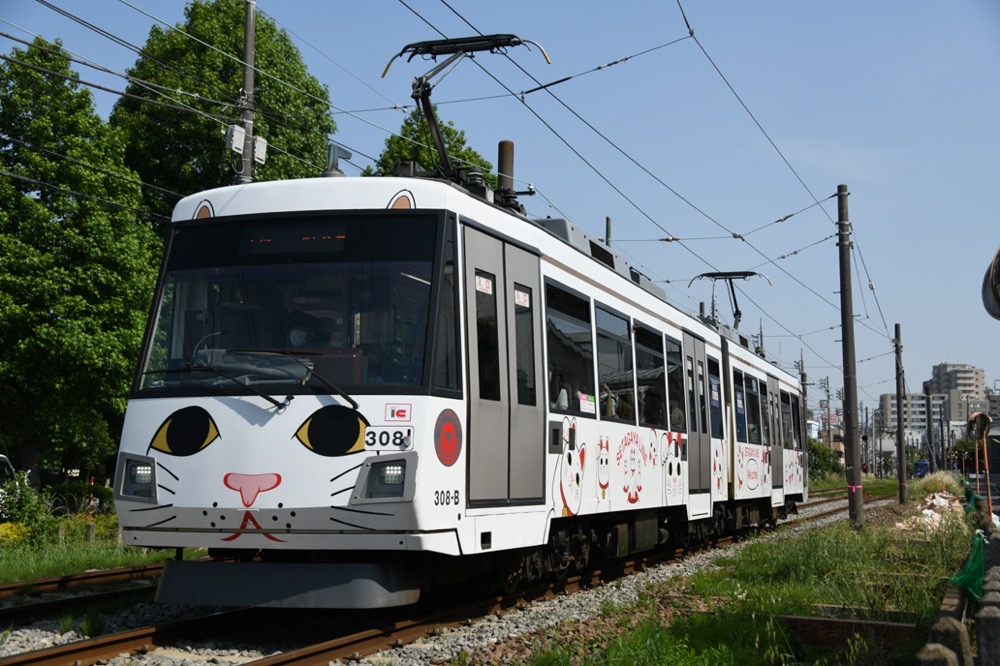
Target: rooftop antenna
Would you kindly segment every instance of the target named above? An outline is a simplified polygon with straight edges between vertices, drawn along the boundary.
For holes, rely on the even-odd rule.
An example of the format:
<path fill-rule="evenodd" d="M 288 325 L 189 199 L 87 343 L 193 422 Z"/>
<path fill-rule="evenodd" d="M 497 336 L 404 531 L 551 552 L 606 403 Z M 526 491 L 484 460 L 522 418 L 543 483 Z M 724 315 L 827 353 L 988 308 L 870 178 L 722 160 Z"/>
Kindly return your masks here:
<path fill-rule="evenodd" d="M 509 34 L 492 35 L 436 40 L 413 43 L 406 46 L 390 60 L 382 74 L 384 78 L 394 60 L 408 54 L 407 63 L 417 55 L 424 56 L 436 61 L 438 56 L 446 55 L 450 56 L 422 76 L 414 77 L 412 98 L 418 102 L 426 118 L 440 163 L 439 171 L 443 177 L 454 180 L 460 180 L 458 172 L 451 164 L 430 99 L 433 88 L 431 81 L 444 71 L 441 79 L 464 57 L 480 51 L 495 53 L 503 52 L 506 48 L 523 45 L 534 45 L 540 50 L 547 63 L 552 64 L 544 49 L 537 43 Z"/>
<path fill-rule="evenodd" d="M 717 316 L 715 304 L 715 281 L 722 280 L 727 282 L 734 311 L 733 315 L 734 319 L 733 330 L 738 330 L 742 315 L 737 302 L 735 288 L 733 282 L 735 279 L 746 280 L 752 277 L 757 276 L 763 277 L 768 283 L 770 287 L 773 284 L 769 278 L 761 273 L 750 271 L 733 271 L 729 272 L 710 272 L 699 275 L 692 279 L 689 283 L 689 289 L 695 280 L 704 278 L 712 280 L 713 284 L 712 307 L 712 317 L 717 321 Z"/>

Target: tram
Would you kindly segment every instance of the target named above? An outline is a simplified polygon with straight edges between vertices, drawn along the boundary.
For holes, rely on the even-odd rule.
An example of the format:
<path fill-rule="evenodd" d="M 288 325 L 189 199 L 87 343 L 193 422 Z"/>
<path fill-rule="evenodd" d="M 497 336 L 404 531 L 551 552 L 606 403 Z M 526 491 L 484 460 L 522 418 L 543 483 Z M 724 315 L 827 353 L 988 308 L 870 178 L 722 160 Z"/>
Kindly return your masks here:
<path fill-rule="evenodd" d="M 435 586 L 459 579 L 485 579 L 507 590 L 532 580 L 584 570 L 598 558 L 619 558 L 672 542 L 707 538 L 750 525 L 774 523 L 808 497 L 808 462 L 801 383 L 714 318 L 682 312 L 653 283 L 610 248 L 564 219 L 532 219 L 525 214 L 507 176 L 493 192 L 475 172 L 421 173 L 410 166 L 407 176 L 314 178 L 236 185 L 193 194 L 177 204 L 125 421 L 115 477 L 115 502 L 126 545 L 208 549 L 209 560 L 169 560 L 156 598 L 161 602 L 252 606 L 372 608 L 414 603 Z M 512 39 L 512 35 L 410 44 L 411 51 L 461 52 Z M 513 173 L 511 144 L 501 144 L 500 173 Z"/>

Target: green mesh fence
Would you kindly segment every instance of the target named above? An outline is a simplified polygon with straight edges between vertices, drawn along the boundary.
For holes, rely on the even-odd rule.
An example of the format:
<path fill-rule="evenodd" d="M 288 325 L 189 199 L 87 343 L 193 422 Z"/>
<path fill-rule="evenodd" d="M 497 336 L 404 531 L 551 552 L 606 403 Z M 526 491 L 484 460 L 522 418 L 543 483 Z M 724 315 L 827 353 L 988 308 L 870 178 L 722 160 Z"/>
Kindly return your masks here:
<path fill-rule="evenodd" d="M 962 569 L 949 580 L 949 584 L 959 587 L 965 591 L 973 600 L 978 601 L 982 595 L 982 586 L 985 573 L 985 561 L 986 539 L 983 530 L 976 530 L 970 553 Z"/>

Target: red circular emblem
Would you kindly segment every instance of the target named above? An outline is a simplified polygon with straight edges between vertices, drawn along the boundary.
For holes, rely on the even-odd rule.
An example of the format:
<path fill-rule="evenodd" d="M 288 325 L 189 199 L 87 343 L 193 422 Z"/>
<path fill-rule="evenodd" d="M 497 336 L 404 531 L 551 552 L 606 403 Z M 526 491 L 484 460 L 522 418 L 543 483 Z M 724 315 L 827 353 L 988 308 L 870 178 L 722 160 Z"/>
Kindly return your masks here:
<path fill-rule="evenodd" d="M 439 416 L 436 422 L 434 432 L 435 451 L 440 462 L 446 466 L 452 466 L 457 460 L 461 451 L 462 441 L 461 427 L 457 414 L 449 409 L 445 409 Z"/>

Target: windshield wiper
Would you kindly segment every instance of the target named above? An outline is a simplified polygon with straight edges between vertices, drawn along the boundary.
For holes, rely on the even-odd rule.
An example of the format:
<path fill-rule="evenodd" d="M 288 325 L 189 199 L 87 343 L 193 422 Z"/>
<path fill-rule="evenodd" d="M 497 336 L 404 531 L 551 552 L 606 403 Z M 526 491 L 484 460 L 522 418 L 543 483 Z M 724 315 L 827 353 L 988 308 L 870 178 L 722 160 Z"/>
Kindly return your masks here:
<path fill-rule="evenodd" d="M 299 352 L 293 352 L 281 350 L 270 350 L 266 351 L 233 349 L 226 351 L 236 353 L 243 353 L 267 355 L 280 355 L 294 360 L 303 366 L 311 375 L 315 377 L 335 394 L 350 403 L 353 409 L 358 410 L 360 405 L 347 393 L 315 370 L 312 364 L 309 364 L 298 356 Z M 303 383 L 308 380 L 308 374 L 306 379 Z"/>
<path fill-rule="evenodd" d="M 279 411 L 283 411 L 294 398 L 294 396 L 290 394 L 286 396 L 283 402 L 281 402 L 255 387 L 248 382 L 242 382 L 237 378 L 215 367 L 203 364 L 199 365 L 186 364 L 185 366 L 179 368 L 169 369 L 157 369 L 145 371 L 143 374 L 180 374 L 202 371 L 208 371 L 233 382 L 241 387 L 249 389 L 253 393 L 269 402 L 276 407 Z"/>

